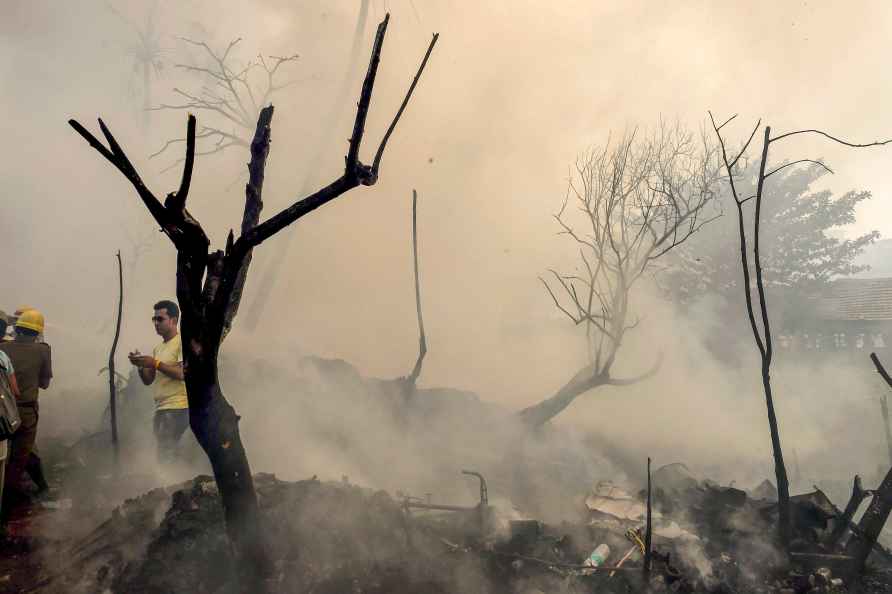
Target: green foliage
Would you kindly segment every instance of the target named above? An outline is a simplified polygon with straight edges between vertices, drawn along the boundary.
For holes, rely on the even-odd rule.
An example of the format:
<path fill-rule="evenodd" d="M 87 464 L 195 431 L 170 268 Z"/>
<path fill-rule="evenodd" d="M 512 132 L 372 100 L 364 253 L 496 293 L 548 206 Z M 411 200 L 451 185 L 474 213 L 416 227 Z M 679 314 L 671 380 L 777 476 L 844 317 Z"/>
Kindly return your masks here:
<path fill-rule="evenodd" d="M 850 191 L 835 198 L 829 190 L 813 190 L 814 183 L 828 172 L 818 166 L 784 168 L 766 180 L 761 215 L 761 258 L 766 289 L 773 293 L 816 294 L 834 277 L 853 275 L 868 268 L 854 262 L 864 249 L 880 236 L 875 230 L 853 239 L 841 239 L 845 226 L 854 223 L 856 205 L 872 196 L 869 191 Z M 691 239 L 669 255 L 670 261 L 659 280 L 677 302 L 689 303 L 706 294 L 720 295 L 734 301 L 742 298 L 742 278 L 737 216 L 727 184 L 722 182 L 715 190 L 725 215 L 702 229 Z M 741 179 L 736 180 L 741 198 L 754 194 L 758 171 L 756 162 L 744 169 Z M 744 217 L 752 219 L 753 200 L 744 204 Z M 754 275 L 752 245 L 750 240 L 749 249 L 750 272 Z"/>

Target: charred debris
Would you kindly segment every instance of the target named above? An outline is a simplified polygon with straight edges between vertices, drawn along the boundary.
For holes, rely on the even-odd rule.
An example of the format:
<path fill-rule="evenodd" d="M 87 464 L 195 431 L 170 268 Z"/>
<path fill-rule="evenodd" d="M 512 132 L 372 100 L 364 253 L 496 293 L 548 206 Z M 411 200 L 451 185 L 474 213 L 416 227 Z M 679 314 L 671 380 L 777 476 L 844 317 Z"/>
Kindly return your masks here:
<path fill-rule="evenodd" d="M 453 477 L 477 496 L 445 502 L 434 493 L 420 496 L 369 489 L 352 483 L 348 477 L 333 483 L 312 478 L 290 483 L 267 474 L 255 475 L 261 529 L 273 569 L 265 585 L 270 592 L 661 592 L 752 592 L 779 593 L 830 592 L 887 592 L 892 586 L 892 553 L 875 540 L 873 515 L 866 513 L 859 523 L 852 522 L 852 506 L 871 496 L 879 503 L 889 498 L 887 481 L 876 490 L 865 490 L 857 478 L 850 503 L 842 511 L 819 489 L 790 497 L 791 537 L 789 552 L 778 546 L 776 492 L 769 483 L 749 492 L 694 477 L 683 463 L 673 463 L 654 470 L 647 487 L 636 492 L 604 480 L 577 499 L 577 519 L 547 524 L 505 503 L 504 493 L 494 492 L 483 474 L 469 469 Z M 120 505 L 102 524 L 73 540 L 44 543 L 41 555 L 58 561 L 44 564 L 40 579 L 28 592 L 235 592 L 238 581 L 225 526 L 225 513 L 217 485 L 211 476 L 199 476 L 183 484 L 151 490 Z M 867 567 L 860 566 L 859 554 L 867 550 Z"/>

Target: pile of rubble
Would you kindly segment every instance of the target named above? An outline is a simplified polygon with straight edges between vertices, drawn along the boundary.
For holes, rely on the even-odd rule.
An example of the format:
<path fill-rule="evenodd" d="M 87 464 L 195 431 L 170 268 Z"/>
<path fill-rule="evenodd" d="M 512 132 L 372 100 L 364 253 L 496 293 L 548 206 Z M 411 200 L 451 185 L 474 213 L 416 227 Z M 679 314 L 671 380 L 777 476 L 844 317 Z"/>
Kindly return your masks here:
<path fill-rule="evenodd" d="M 475 592 L 522 594 L 545 592 L 641 592 L 649 582 L 651 592 L 724 593 L 892 592 L 891 556 L 880 546 L 872 558 L 870 571 L 861 577 L 850 572 L 845 557 L 822 546 L 840 513 L 820 491 L 794 497 L 795 550 L 792 561 L 775 547 L 776 503 L 740 490 L 694 479 L 682 465 L 670 465 L 653 473 L 652 565 L 648 578 L 643 571 L 646 508 L 642 493 L 630 493 L 608 482 L 598 483 L 586 498 L 581 520 L 550 525 L 490 505 L 481 476 L 479 504 L 463 506 L 447 505 L 366 489 L 349 483 L 312 480 L 285 483 L 270 475 L 256 475 L 256 484 L 264 527 L 274 566 L 272 592 L 455 593 Z M 100 526 L 62 551 L 54 550 L 34 591 L 75 593 L 124 592 L 141 594 L 234 592 L 235 577 L 217 488 L 211 476 L 200 476 L 176 487 L 154 490 L 123 504 Z"/>
<path fill-rule="evenodd" d="M 840 528 L 840 522 L 851 523 L 820 489 L 791 498 L 793 537 L 789 556 L 777 548 L 777 510 L 776 493 L 770 483 L 761 485 L 751 492 L 695 479 L 682 464 L 672 464 L 657 470 L 653 476 L 653 537 L 654 559 L 652 587 L 679 592 L 775 592 L 788 594 L 814 592 L 892 592 L 892 554 L 876 543 L 867 573 L 859 575 L 850 556 L 843 554 L 846 545 L 834 539 L 846 531 Z M 640 533 L 646 514 L 643 493 L 631 494 L 605 481 L 595 486 L 585 503 L 590 515 L 590 525 L 613 550 L 629 549 L 632 559 L 640 564 L 641 554 L 629 534 Z"/>

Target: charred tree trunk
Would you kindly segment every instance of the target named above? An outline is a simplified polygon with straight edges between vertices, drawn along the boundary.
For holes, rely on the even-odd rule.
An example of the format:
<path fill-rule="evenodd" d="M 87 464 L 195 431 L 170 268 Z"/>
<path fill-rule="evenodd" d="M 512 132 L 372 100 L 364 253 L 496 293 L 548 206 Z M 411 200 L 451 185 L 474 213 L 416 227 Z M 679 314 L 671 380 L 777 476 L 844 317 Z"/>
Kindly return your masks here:
<path fill-rule="evenodd" d="M 116 321 L 115 333 L 109 355 L 108 362 L 110 399 L 109 404 L 111 431 L 111 436 L 113 451 L 115 472 L 119 471 L 119 445 L 117 421 L 116 399 L 116 386 L 115 357 L 117 347 L 120 335 L 123 303 L 123 280 L 122 265 L 120 251 L 116 254 L 119 276 L 119 296 Z"/>
<path fill-rule="evenodd" d="M 189 373 L 187 377 L 187 391 L 190 396 L 190 426 L 198 442 L 208 456 L 221 498 L 226 526 L 241 584 L 259 587 L 271 571 L 252 474 L 245 449 L 240 437 L 238 422 L 240 418 L 224 396 L 216 379 L 209 381 L 204 380 L 205 374 Z M 191 400 L 199 400 L 194 409 Z"/>
<path fill-rule="evenodd" d="M 789 492 L 789 483 L 782 451 L 770 377 L 770 369 L 773 357 L 773 349 L 760 254 L 760 217 L 765 179 L 774 171 L 766 175 L 766 168 L 771 128 L 765 127 L 756 195 L 741 200 L 734 183 L 734 168 L 755 135 L 761 122 L 757 123 L 749 139 L 741 151 L 733 160 L 729 161 L 723 138 L 719 130 L 731 120 L 719 126 L 711 119 L 715 132 L 720 144 L 722 157 L 737 210 L 738 218 L 738 235 L 747 315 L 761 361 L 761 376 L 766 405 L 778 493 L 778 536 L 784 551 L 788 550 L 791 534 Z M 747 234 L 743 211 L 744 202 L 755 199 L 753 234 L 753 252 L 756 286 L 758 297 L 758 322 L 752 296 L 752 286 L 747 249 Z"/>
<path fill-rule="evenodd" d="M 864 513 L 858 525 L 857 538 L 853 538 L 849 546 L 849 552 L 855 559 L 856 570 L 863 571 L 868 557 L 873 549 L 892 509 L 892 468 L 889 469 L 879 488 L 875 491 L 869 507 Z"/>
<path fill-rule="evenodd" d="M 791 536 L 789 492 L 789 483 L 781 446 L 770 378 L 770 368 L 772 361 L 773 350 L 760 255 L 760 217 L 764 184 L 766 178 L 765 171 L 770 140 L 770 127 L 766 125 L 757 187 L 754 220 L 754 262 L 761 320 L 763 333 L 760 349 L 762 357 L 762 379 L 770 431 L 778 493 L 779 525 L 779 533 L 781 544 L 787 549 Z M 749 291 L 749 280 L 746 268 L 746 244 L 742 239 L 741 247 L 745 273 L 747 277 L 746 287 Z M 754 319 L 752 310 L 753 306 L 748 292 L 747 303 L 750 319 Z M 753 323 L 753 330 L 759 343 L 757 326 Z M 741 227 L 741 238 L 746 235 Z M 742 205 L 738 204 L 739 211 Z"/>
<path fill-rule="evenodd" d="M 610 377 L 609 372 L 603 371 L 599 373 L 593 370 L 591 366 L 582 369 L 554 395 L 532 406 L 526 408 L 517 413 L 523 425 L 530 429 L 536 429 L 548 422 L 572 404 L 576 398 L 589 391 L 605 385 L 616 386 L 622 386 L 631 385 L 649 378 L 656 374 L 662 362 L 660 357 L 648 371 L 636 377 L 619 379 Z"/>
<path fill-rule="evenodd" d="M 427 353 L 427 345 L 422 313 L 420 289 L 417 231 L 417 192 L 413 188 L 412 213 L 412 245 L 416 310 L 419 333 L 419 354 L 411 371 L 404 381 L 404 400 L 408 405 L 413 400 L 417 389 L 417 381 L 422 369 L 423 361 Z"/>
<path fill-rule="evenodd" d="M 883 394 L 880 399 L 882 418 L 883 416 L 884 430 L 890 464 L 892 464 L 892 429 L 890 429 L 890 424 L 888 402 L 887 394 Z"/>
<path fill-rule="evenodd" d="M 203 234 L 193 244 L 177 251 L 177 296 L 182 312 L 181 330 L 182 334 L 185 379 L 190 415 L 190 428 L 209 459 L 220 495 L 229 538 L 242 590 L 266 591 L 264 581 L 272 569 L 266 548 L 252 473 L 238 427 L 239 417 L 220 389 L 218 377 L 218 357 L 220 346 L 235 315 L 252 254 L 251 247 L 235 248 L 231 232 L 226 252 L 207 253 L 208 243 Z M 268 155 L 273 107 L 269 106 L 261 110 L 252 144 L 242 230 L 243 235 L 256 227 L 262 207 L 262 191 L 266 161 Z M 194 146 L 194 119 L 190 119 L 189 143 Z M 169 199 L 167 203 L 175 208 L 177 203 Z"/>
<path fill-rule="evenodd" d="M 651 471 L 651 458 L 647 459 L 647 482 L 646 507 L 645 552 L 644 550 L 643 573 L 645 588 L 649 590 L 650 584 L 650 580 L 652 560 L 652 494 Z"/>
<path fill-rule="evenodd" d="M 890 464 L 892 464 L 892 429 L 890 429 L 889 413 L 887 395 L 883 394 L 880 399 L 882 416 L 883 417 L 885 437 L 890 460 Z M 885 381 L 889 387 L 892 387 L 892 380 L 875 353 L 871 353 L 870 358 L 874 365 L 877 371 Z"/>
<path fill-rule="evenodd" d="M 762 378 L 769 424 L 778 494 L 779 528 L 780 543 L 786 548 L 789 544 L 791 535 L 790 514 L 790 504 L 789 483 L 782 452 L 777 421 L 774 406 L 769 368 L 770 363 L 763 363 Z"/>
<path fill-rule="evenodd" d="M 521 410 L 518 414 L 521 421 L 526 427 L 533 429 L 540 427 L 562 412 L 579 396 L 588 391 L 609 383 L 609 377 L 595 374 L 590 369 L 583 369 L 552 396 L 534 405 Z"/>
<path fill-rule="evenodd" d="M 834 522 L 834 527 L 826 542 L 828 546 L 833 547 L 837 546 L 845 532 L 850 527 L 855 514 L 863 501 L 870 493 L 863 489 L 860 476 L 856 475 L 853 481 L 853 488 L 851 497 L 842 514 Z"/>

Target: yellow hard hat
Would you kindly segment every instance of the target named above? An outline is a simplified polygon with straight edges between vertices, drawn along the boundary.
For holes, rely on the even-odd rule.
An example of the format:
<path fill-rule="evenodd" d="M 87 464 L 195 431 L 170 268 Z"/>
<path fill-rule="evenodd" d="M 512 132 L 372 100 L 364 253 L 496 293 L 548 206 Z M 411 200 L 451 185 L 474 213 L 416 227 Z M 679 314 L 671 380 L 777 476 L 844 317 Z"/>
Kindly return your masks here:
<path fill-rule="evenodd" d="M 41 334 L 44 332 L 44 328 L 45 322 L 43 314 L 37 310 L 32 308 L 22 311 L 15 323 L 15 327 L 26 328 Z"/>

